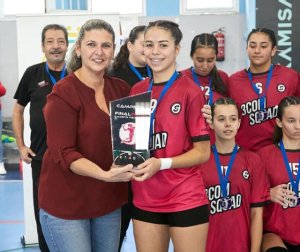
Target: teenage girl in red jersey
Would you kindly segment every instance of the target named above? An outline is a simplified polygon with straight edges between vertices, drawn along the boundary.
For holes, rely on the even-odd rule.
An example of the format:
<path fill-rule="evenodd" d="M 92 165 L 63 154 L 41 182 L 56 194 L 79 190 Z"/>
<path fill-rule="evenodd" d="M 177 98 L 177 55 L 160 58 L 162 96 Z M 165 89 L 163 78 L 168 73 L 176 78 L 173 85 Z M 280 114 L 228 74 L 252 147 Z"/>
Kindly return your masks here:
<path fill-rule="evenodd" d="M 243 251 L 259 252 L 262 238 L 262 228 L 263 206 L 269 199 L 269 186 L 266 173 L 257 154 L 239 147 L 236 143 L 235 137 L 240 126 L 240 121 L 237 105 L 231 98 L 219 98 L 212 106 L 212 122 L 211 127 L 215 130 L 216 142 L 212 146 L 212 150 L 209 161 L 201 165 L 201 171 L 210 205 L 209 227 L 206 252 L 227 251 L 238 252 Z"/>
<path fill-rule="evenodd" d="M 260 152 L 264 162 L 270 182 L 271 190 L 270 189 L 272 203 L 266 206 L 264 212 L 264 232 L 262 250 L 264 252 L 272 252 L 289 251 L 296 252 L 300 251 L 300 234 L 299 230 L 300 220 L 300 200 L 299 181 L 300 175 L 299 171 L 300 153 L 300 98 L 291 96 L 285 98 L 279 103 L 278 110 L 278 114 L 276 120 L 276 126 L 273 137 L 274 144 L 263 148 Z"/>
<path fill-rule="evenodd" d="M 237 135 L 237 143 L 242 146 L 251 150 L 258 150 L 262 147 L 272 144 L 272 136 L 279 102 L 285 97 L 294 95 L 300 97 L 300 81 L 299 74 L 294 70 L 285 66 L 272 64 L 272 58 L 276 52 L 276 38 L 273 31 L 265 28 L 258 28 L 252 30 L 248 36 L 247 41 L 247 51 L 250 62 L 250 67 L 234 74 L 229 78 L 228 89 L 228 96 L 234 99 L 237 103 L 242 113 L 242 120 L 240 129 Z"/>
<path fill-rule="evenodd" d="M 187 76 L 192 79 L 197 86 L 204 92 L 207 103 L 211 106 L 218 98 L 222 97 L 227 96 L 227 91 L 226 87 L 228 82 L 228 75 L 224 72 L 217 69 L 216 64 L 216 59 L 218 52 L 218 42 L 213 34 L 203 33 L 202 34 L 196 35 L 192 41 L 191 46 L 190 56 L 193 61 L 193 65 L 194 66 L 182 71 L 182 74 Z M 212 143 L 214 143 L 214 133 L 211 129 L 210 138 Z"/>
<path fill-rule="evenodd" d="M 193 61 L 193 67 L 191 67 L 182 71 L 182 74 L 187 76 L 191 78 L 201 89 L 204 93 L 208 104 L 212 105 L 211 104 L 219 98 L 226 95 L 226 88 L 228 81 L 228 75 L 224 72 L 217 69 L 216 64 L 216 58 L 218 51 L 218 43 L 214 35 L 206 33 L 201 33 L 203 34 L 196 35 L 192 41 L 191 46 L 190 56 Z"/>
<path fill-rule="evenodd" d="M 205 194 L 205 190 L 199 170 L 199 164 L 207 161 L 210 153 L 209 142 L 209 131 L 200 110 L 206 102 L 203 94 L 192 80 L 176 71 L 176 58 L 179 52 L 182 34 L 177 24 L 170 21 L 160 20 L 154 22 L 150 22 L 145 32 L 145 39 L 144 52 L 147 64 L 152 68 L 153 77 L 140 82 L 132 88 L 131 94 L 137 94 L 148 90 L 152 90 L 152 116 L 150 133 L 152 157 L 140 165 L 135 170 L 134 182 L 132 180 L 134 210 L 133 217 L 134 235 L 138 251 L 167 251 L 171 237 L 175 251 L 205 252 L 208 224 L 208 202 Z"/>

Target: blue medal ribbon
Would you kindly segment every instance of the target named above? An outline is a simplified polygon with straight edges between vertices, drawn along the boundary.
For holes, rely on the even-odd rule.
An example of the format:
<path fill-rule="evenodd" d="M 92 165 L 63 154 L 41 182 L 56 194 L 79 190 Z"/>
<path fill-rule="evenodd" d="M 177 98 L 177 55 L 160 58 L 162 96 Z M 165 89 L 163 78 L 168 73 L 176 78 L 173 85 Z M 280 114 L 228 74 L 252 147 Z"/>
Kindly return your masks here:
<path fill-rule="evenodd" d="M 47 61 L 45 65 L 45 66 L 47 74 L 48 74 L 50 78 L 53 85 L 55 85 L 57 82 L 53 75 L 51 74 L 48 66 Z M 64 64 L 60 77 L 60 79 L 64 78 L 66 74 L 66 64 Z"/>
<path fill-rule="evenodd" d="M 227 170 L 225 175 L 223 175 L 222 170 L 222 169 L 219 157 L 216 146 L 212 144 L 212 148 L 214 156 L 219 178 L 222 194 L 222 198 L 226 198 L 229 196 L 226 189 L 229 178 L 237 152 L 238 148 L 238 146 L 239 145 L 235 144 L 233 151 L 231 155 Z"/>
<path fill-rule="evenodd" d="M 260 111 L 262 111 L 266 110 L 266 106 L 267 106 L 264 101 L 266 100 L 267 91 L 271 81 L 273 69 L 273 64 L 271 64 L 270 67 L 267 78 L 266 87 L 266 89 L 264 93 L 260 94 L 259 90 L 253 82 L 253 75 L 250 70 L 250 67 L 248 71 L 247 70 L 248 75 L 248 79 L 249 79 L 253 89 L 258 96 L 260 101 Z"/>
<path fill-rule="evenodd" d="M 212 84 L 212 80 L 209 76 L 209 98 L 207 103 L 211 106 L 212 106 L 213 100 L 213 95 Z M 202 89 L 203 87 L 203 91 L 204 90 L 203 86 L 202 86 L 200 81 L 193 67 L 192 66 L 191 70 L 194 82 Z"/>
<path fill-rule="evenodd" d="M 294 179 L 288 160 L 285 148 L 284 147 L 283 141 L 281 139 L 280 144 L 280 148 L 287 172 L 292 186 L 293 191 L 295 192 L 296 196 L 298 196 L 299 190 L 300 172 L 298 168 L 298 170 L 296 178 Z M 300 167 L 300 161 L 299 159 L 299 163 L 298 167 Z"/>
<path fill-rule="evenodd" d="M 134 67 L 129 61 L 128 64 L 129 67 L 139 79 L 140 80 L 141 80 L 145 79 L 136 68 L 137 67 Z M 147 69 L 148 77 L 151 77 L 151 71 L 148 65 L 147 64 L 146 69 Z"/>
<path fill-rule="evenodd" d="M 150 136 L 149 141 L 150 141 L 149 145 L 151 149 L 152 137 L 153 133 L 154 135 L 153 123 L 155 116 L 155 114 L 159 104 L 176 79 L 177 79 L 178 75 L 178 72 L 175 70 L 173 74 L 164 87 L 160 94 L 158 100 L 157 98 L 157 103 L 155 107 L 151 113 L 150 122 Z M 148 91 L 152 91 L 153 85 L 153 79 L 152 79 L 148 88 Z"/>

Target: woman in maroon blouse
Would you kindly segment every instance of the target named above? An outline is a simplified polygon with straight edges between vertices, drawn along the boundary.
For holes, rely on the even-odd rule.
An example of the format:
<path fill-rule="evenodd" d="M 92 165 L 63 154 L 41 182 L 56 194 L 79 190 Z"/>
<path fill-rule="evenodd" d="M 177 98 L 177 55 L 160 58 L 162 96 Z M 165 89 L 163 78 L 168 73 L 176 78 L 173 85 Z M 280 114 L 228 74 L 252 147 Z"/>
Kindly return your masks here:
<path fill-rule="evenodd" d="M 120 207 L 127 202 L 127 183 L 132 177 L 132 165 L 117 167 L 113 165 L 111 141 L 110 122 L 108 107 L 109 101 L 129 95 L 130 87 L 121 80 L 107 76 L 105 72 L 110 65 L 113 57 L 115 45 L 115 36 L 111 25 L 102 20 L 94 19 L 86 22 L 81 28 L 69 65 L 70 74 L 56 85 L 47 99 L 47 104 L 44 109 L 47 131 L 47 142 L 48 148 L 44 156 L 39 189 L 40 218 L 44 235 L 51 251 L 117 251 L 120 228 Z"/>

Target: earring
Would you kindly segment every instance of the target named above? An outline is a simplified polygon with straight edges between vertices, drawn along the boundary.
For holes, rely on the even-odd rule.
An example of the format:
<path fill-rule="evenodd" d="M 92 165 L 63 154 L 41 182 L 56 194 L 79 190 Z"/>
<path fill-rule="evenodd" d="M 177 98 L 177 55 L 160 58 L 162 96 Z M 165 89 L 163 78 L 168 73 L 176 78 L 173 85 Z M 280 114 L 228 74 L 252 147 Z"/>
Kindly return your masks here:
<path fill-rule="evenodd" d="M 77 58 L 79 58 L 80 60 L 81 55 L 79 54 L 77 54 Z"/>

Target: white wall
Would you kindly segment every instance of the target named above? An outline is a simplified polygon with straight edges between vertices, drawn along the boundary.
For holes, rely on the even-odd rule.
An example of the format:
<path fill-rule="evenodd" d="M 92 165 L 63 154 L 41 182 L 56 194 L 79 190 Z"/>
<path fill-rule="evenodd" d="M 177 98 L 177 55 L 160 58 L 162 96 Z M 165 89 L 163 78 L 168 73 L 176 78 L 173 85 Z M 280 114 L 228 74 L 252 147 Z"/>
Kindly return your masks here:
<path fill-rule="evenodd" d="M 244 36 L 245 28 L 245 14 L 236 14 L 234 15 L 188 15 L 176 17 L 162 17 L 140 18 L 140 23 L 146 25 L 151 21 L 159 19 L 166 19 L 171 20 L 179 24 L 179 27 L 183 34 L 183 39 L 181 43 L 181 50 L 177 59 L 178 69 L 182 69 L 190 67 L 192 65 L 192 61 L 190 58 L 190 53 L 191 41 L 197 34 L 204 33 L 210 33 L 224 26 L 226 31 L 225 36 L 225 61 L 221 62 L 217 62 L 217 67 L 223 70 L 229 74 L 231 74 L 245 66 L 246 62 L 246 44 Z"/>
<path fill-rule="evenodd" d="M 79 15 L 52 15 L 24 16 L 18 17 L 14 20 L 1 20 L 0 23 L 0 78 L 7 89 L 7 95 L 2 98 L 3 112 L 3 117 L 11 117 L 14 101 L 13 96 L 17 87 L 18 83 L 26 68 L 31 65 L 43 61 L 43 56 L 41 49 L 41 33 L 42 29 L 46 24 L 53 23 L 60 23 L 69 28 L 69 39 L 75 41 L 77 34 L 77 29 L 88 19 L 93 17 L 102 18 L 111 23 L 115 29 L 117 46 L 119 43 L 119 21 L 121 22 L 123 34 L 128 35 L 131 28 L 136 25 L 146 25 L 151 21 L 159 19 L 166 19 L 178 22 L 183 33 L 182 47 L 180 54 L 177 59 L 178 69 L 183 69 L 191 66 L 192 62 L 189 55 L 191 42 L 194 36 L 203 32 L 212 32 L 221 27 L 225 27 L 226 32 L 225 37 L 225 61 L 216 63 L 218 67 L 230 74 L 246 66 L 247 59 L 245 51 L 246 44 L 245 39 L 246 24 L 245 19 L 245 14 L 225 15 L 190 15 L 174 17 L 140 17 L 136 16 L 98 15 Z"/>
<path fill-rule="evenodd" d="M 19 80 L 18 71 L 18 64 L 17 43 L 16 20 L 1 20 L 0 23 L 0 67 L 0 79 L 4 86 L 6 87 L 7 91 L 5 96 L 1 97 L 2 111 L 3 117 L 11 117 L 13 105 L 13 100 L 12 98 L 15 92 L 16 86 Z"/>

